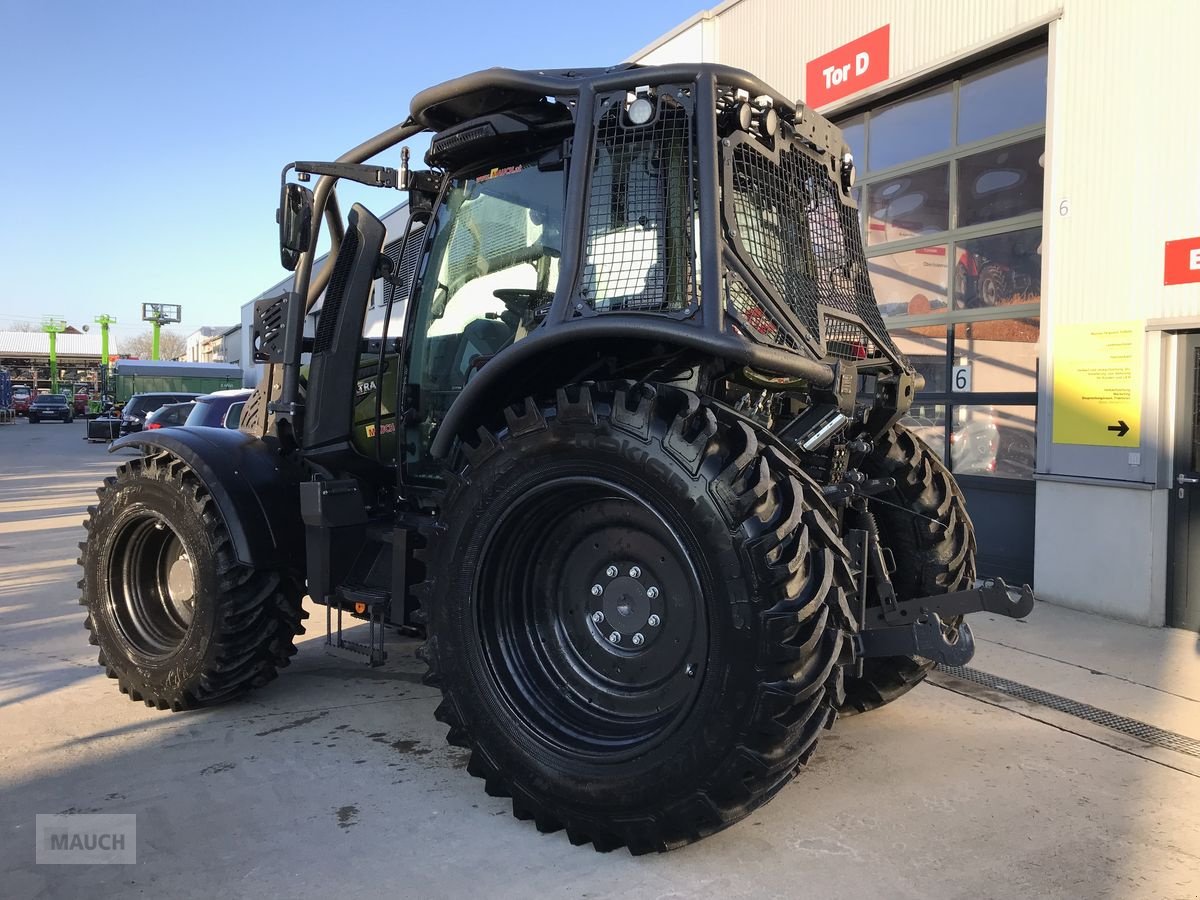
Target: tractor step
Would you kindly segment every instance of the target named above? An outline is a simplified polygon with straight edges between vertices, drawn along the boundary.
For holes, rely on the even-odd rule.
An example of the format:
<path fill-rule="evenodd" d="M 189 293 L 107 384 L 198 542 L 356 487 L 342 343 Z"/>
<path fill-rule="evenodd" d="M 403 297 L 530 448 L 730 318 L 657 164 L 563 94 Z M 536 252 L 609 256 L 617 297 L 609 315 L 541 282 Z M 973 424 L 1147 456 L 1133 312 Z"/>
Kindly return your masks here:
<path fill-rule="evenodd" d="M 366 656 L 368 666 L 375 667 L 383 665 L 387 657 L 384 647 L 384 624 L 391 598 L 389 591 L 375 588 L 351 586 L 343 586 L 338 588 L 339 600 L 326 606 L 326 645 Z M 343 610 L 366 617 L 369 637 L 367 644 L 343 638 Z M 336 633 L 333 625 L 336 617 Z"/>

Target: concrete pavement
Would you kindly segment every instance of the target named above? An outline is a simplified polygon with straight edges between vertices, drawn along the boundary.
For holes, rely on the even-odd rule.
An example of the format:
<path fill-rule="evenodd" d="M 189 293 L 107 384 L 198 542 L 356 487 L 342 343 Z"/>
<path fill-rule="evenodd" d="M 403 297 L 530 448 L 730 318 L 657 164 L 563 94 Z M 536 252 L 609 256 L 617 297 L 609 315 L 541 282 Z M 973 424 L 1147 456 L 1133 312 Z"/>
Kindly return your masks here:
<path fill-rule="evenodd" d="M 377 670 L 323 647 L 323 610 L 314 611 L 297 657 L 275 682 L 234 705 L 184 714 L 160 713 L 127 701 L 97 667 L 77 601 L 76 542 L 86 537 L 79 524 L 95 485 L 119 460 L 81 439 L 84 427 L 20 423 L 0 427 L 0 895 L 9 898 L 90 896 L 456 897 L 478 892 L 493 897 L 995 897 L 1200 897 L 1200 758 L 1154 747 L 1065 715 L 942 676 L 884 710 L 840 722 L 823 740 L 809 768 L 770 804 L 734 828 L 681 851 L 650 857 L 595 853 L 511 818 L 507 802 L 487 797 L 432 716 L 438 692 L 421 685 L 415 642 L 389 638 L 390 662 Z M 1200 739 L 1200 651 L 1195 634 L 1146 629 L 1041 605 L 1026 624 L 985 617 L 975 626 L 980 650 L 971 666 Z M 133 866 L 36 866 L 33 840 L 34 814 L 95 811 L 138 814 L 138 863 Z"/>

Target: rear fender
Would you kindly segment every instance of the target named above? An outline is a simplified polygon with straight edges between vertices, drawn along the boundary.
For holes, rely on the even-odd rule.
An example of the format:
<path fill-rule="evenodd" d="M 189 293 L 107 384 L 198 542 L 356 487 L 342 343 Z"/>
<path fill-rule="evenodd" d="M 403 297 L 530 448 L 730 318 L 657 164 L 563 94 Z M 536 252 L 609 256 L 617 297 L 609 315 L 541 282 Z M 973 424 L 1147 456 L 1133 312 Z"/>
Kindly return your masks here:
<path fill-rule="evenodd" d="M 179 458 L 192 470 L 212 497 L 231 537 L 236 558 L 243 565 L 259 568 L 287 568 L 303 574 L 305 567 L 305 541 L 299 506 L 299 484 L 304 475 L 294 459 L 281 454 L 276 443 L 233 430 L 218 428 L 188 428 L 180 427 L 131 434 L 112 443 L 110 450 L 137 448 L 146 453 L 164 450 Z"/>

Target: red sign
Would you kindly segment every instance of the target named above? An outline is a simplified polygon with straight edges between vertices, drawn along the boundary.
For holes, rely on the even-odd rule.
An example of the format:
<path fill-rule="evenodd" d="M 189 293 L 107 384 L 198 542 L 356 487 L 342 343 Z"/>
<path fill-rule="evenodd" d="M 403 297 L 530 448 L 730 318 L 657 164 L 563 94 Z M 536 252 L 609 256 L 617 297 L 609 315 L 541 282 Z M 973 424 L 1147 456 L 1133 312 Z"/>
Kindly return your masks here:
<path fill-rule="evenodd" d="M 1200 237 L 1165 242 L 1164 285 L 1192 283 L 1200 282 Z"/>
<path fill-rule="evenodd" d="M 890 25 L 886 25 L 807 63 L 805 103 L 811 107 L 818 108 L 884 81 L 889 77 Z"/>

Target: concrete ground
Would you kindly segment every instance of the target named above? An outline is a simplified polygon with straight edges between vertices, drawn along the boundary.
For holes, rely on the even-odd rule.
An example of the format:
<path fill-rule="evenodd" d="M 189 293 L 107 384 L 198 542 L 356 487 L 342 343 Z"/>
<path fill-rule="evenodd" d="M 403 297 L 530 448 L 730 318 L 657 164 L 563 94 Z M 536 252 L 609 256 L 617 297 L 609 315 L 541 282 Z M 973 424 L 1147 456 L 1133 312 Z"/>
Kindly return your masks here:
<path fill-rule="evenodd" d="M 421 685 L 414 641 L 392 640 L 390 663 L 377 670 L 323 647 L 323 613 L 315 612 L 293 666 L 245 701 L 206 711 L 170 715 L 129 702 L 97 668 L 77 602 L 76 543 L 86 536 L 79 522 L 98 482 L 120 460 L 83 440 L 82 425 L 0 425 L 0 897 L 167 897 L 512 896 L 1011 898 L 1043 897 L 1200 898 L 1200 760 L 944 675 L 883 710 L 840 722 L 823 740 L 810 766 L 768 806 L 720 835 L 671 854 L 634 858 L 623 851 L 601 855 L 511 818 L 507 802 L 487 797 L 432 716 L 437 692 Z M 1027 623 L 976 616 L 979 651 L 971 666 L 1200 739 L 1200 652 L 1196 634 L 1140 628 L 1040 604 Z M 137 865 L 39 866 L 34 863 L 34 814 L 78 812 L 137 813 Z"/>

